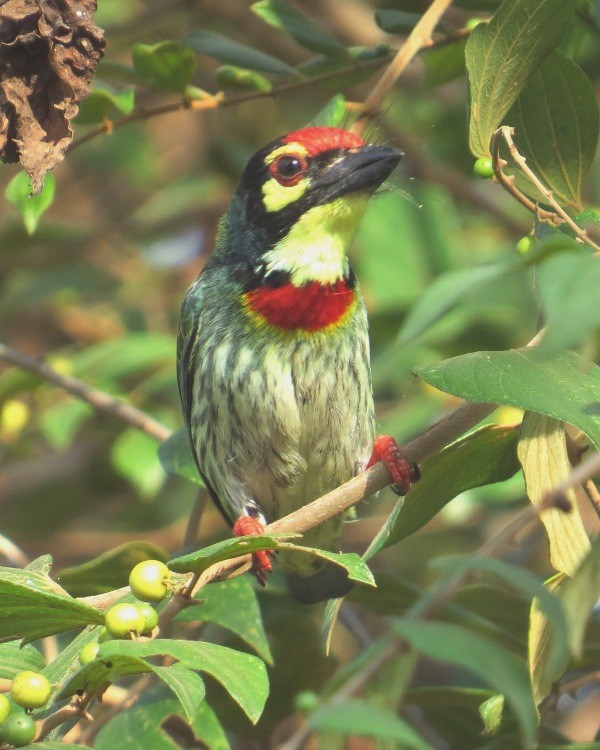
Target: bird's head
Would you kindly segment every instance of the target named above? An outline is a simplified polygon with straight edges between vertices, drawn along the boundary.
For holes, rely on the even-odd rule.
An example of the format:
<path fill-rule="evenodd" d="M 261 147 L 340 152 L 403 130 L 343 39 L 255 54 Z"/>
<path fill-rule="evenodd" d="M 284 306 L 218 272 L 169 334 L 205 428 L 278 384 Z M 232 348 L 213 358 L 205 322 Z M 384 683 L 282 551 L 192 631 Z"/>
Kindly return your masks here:
<path fill-rule="evenodd" d="M 393 148 L 365 144 L 360 137 L 342 129 L 325 127 L 308 127 L 280 137 L 260 150 L 249 160 L 235 193 L 222 230 L 220 257 L 242 269 L 239 273 L 248 275 L 247 288 L 257 283 L 292 283 L 298 287 L 311 282 L 334 284 L 349 273 L 346 252 L 371 195 L 394 170 L 402 154 Z"/>

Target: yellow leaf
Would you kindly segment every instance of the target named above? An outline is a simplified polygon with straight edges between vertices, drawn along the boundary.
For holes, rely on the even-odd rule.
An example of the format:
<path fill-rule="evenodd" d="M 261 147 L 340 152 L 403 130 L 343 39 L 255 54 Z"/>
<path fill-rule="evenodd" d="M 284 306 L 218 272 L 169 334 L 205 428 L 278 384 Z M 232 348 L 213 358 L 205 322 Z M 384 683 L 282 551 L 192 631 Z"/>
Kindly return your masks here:
<path fill-rule="evenodd" d="M 532 503 L 537 506 L 541 504 L 547 493 L 555 487 L 570 474 L 571 468 L 568 457 L 563 423 L 547 416 L 527 411 L 523 421 L 517 452 L 525 477 L 528 495 Z M 554 508 L 547 509 L 541 513 L 541 519 L 545 526 L 549 541 L 551 563 L 556 570 L 571 576 L 590 549 L 590 543 L 582 522 L 577 506 L 574 490 L 568 490 L 567 495 L 572 504 L 572 511 L 568 514 Z"/>

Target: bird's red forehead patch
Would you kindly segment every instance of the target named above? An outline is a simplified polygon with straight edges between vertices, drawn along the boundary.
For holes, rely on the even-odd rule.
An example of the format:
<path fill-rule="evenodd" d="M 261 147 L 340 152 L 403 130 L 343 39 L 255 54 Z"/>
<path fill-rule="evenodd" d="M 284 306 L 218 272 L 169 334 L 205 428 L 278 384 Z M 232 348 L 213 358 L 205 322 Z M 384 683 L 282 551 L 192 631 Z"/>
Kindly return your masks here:
<path fill-rule="evenodd" d="M 309 156 L 314 156 L 333 149 L 347 149 L 360 148 L 366 144 L 361 137 L 341 128 L 321 127 L 307 127 L 290 133 L 283 137 L 282 144 L 295 143 L 300 143 L 306 148 Z"/>

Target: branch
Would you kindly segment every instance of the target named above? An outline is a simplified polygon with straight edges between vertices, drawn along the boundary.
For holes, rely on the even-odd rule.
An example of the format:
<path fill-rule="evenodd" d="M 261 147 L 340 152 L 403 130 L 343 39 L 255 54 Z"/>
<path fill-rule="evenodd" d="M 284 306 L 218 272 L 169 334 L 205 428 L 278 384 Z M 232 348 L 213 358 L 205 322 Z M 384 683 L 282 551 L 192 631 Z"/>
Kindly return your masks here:
<path fill-rule="evenodd" d="M 380 110 L 384 99 L 388 92 L 420 50 L 433 45 L 432 34 L 444 13 L 451 4 L 453 0 L 434 0 L 415 26 L 395 56 L 362 106 L 362 113 L 351 128 L 352 131 L 360 135 L 364 130 L 369 120 L 376 116 Z"/>
<path fill-rule="evenodd" d="M 134 122 L 180 111 L 190 110 L 197 111 L 229 107 L 254 100 L 273 97 L 298 90 L 353 73 L 357 73 L 381 66 L 390 60 L 390 55 L 366 61 L 308 78 L 277 86 L 268 91 L 254 91 L 230 96 L 226 96 L 221 92 L 201 100 L 181 99 L 177 101 L 146 108 L 142 108 L 131 114 L 113 121 L 107 120 L 70 143 L 67 153 L 100 135 L 110 133 L 115 129 Z"/>
<path fill-rule="evenodd" d="M 593 242 L 585 230 L 581 229 L 555 199 L 553 193 L 540 180 L 527 164 L 525 158 L 518 150 L 512 138 L 514 128 L 507 126 L 502 126 L 493 134 L 491 146 L 494 174 L 498 182 L 526 208 L 541 219 L 557 224 L 564 221 L 574 232 L 580 242 L 586 244 L 600 254 L 600 246 Z M 522 193 L 516 186 L 514 176 L 506 176 L 502 170 L 506 163 L 500 156 L 499 151 L 501 139 L 505 141 L 509 149 L 511 157 L 527 179 L 539 192 L 547 204 L 551 205 L 554 210 L 550 211 L 540 208 L 538 204 Z"/>
<path fill-rule="evenodd" d="M 172 434 L 170 429 L 144 412 L 118 399 L 71 376 L 60 373 L 40 359 L 32 357 L 0 343 L 0 360 L 33 374 L 44 380 L 54 384 L 76 397 L 88 403 L 97 410 L 109 413 L 130 425 L 161 441 L 165 440 Z"/>

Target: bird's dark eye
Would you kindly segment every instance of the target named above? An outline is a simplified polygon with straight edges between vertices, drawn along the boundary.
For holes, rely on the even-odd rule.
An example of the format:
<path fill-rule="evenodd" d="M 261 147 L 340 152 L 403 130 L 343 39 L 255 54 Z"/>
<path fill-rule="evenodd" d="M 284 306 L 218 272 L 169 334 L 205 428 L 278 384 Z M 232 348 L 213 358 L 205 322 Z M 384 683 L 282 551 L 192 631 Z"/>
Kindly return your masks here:
<path fill-rule="evenodd" d="M 298 183 L 306 169 L 306 162 L 304 158 L 298 155 L 289 154 L 280 156 L 272 162 L 269 169 L 272 176 L 281 184 L 285 186 L 292 186 Z"/>

